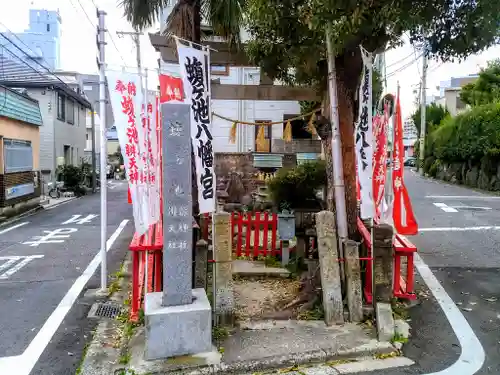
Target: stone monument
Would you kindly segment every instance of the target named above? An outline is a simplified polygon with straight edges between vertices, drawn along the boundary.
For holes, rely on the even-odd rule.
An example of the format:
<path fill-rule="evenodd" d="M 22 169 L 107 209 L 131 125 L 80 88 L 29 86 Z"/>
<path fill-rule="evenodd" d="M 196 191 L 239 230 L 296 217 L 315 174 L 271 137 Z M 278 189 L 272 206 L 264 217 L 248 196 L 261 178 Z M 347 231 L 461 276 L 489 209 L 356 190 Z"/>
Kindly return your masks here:
<path fill-rule="evenodd" d="M 145 358 L 149 360 L 208 352 L 212 350 L 211 333 L 211 307 L 204 289 L 192 289 L 192 218 L 190 108 L 190 104 L 166 103 L 161 105 L 162 122 L 163 180 L 163 236 L 164 240 L 163 259 L 163 292 L 147 293 L 145 297 L 145 311 L 146 339 Z"/>

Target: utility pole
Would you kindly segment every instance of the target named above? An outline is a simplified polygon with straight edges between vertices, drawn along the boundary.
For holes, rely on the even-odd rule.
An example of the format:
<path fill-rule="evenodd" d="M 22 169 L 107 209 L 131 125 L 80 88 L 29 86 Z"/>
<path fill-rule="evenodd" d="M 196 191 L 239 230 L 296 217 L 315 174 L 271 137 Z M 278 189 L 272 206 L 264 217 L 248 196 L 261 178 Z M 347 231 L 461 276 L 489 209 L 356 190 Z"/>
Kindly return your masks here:
<path fill-rule="evenodd" d="M 426 86 L 427 64 L 427 46 L 428 45 L 424 44 L 424 51 L 422 57 L 422 80 L 420 89 L 421 99 L 420 103 L 421 109 L 421 120 L 420 139 L 419 162 L 419 171 L 422 176 L 424 174 L 423 165 L 424 165 L 425 153 L 426 123 Z"/>
<path fill-rule="evenodd" d="M 92 104 L 91 111 L 91 127 L 92 135 L 91 139 L 92 147 L 92 161 L 91 159 L 92 167 L 92 192 L 95 193 L 96 191 L 96 144 L 95 123 L 95 108 L 94 104 Z"/>
<path fill-rule="evenodd" d="M 99 74 L 99 97 L 100 119 L 100 133 L 101 137 L 100 152 L 100 183 L 101 205 L 101 246 L 100 250 L 101 256 L 101 291 L 103 292 L 107 290 L 107 219 L 107 183 L 106 178 L 107 156 L 106 121 L 106 91 L 105 68 L 105 34 L 106 30 L 104 21 L 106 13 L 97 9 L 98 24 L 97 33 L 97 42 L 99 54 L 98 60 Z"/>

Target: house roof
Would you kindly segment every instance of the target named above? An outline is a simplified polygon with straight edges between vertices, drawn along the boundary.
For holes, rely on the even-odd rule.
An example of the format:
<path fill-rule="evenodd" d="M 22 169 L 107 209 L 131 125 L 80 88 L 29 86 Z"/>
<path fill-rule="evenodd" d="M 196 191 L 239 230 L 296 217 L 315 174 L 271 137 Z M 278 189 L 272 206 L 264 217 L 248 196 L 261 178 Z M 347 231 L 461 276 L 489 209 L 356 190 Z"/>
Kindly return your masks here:
<path fill-rule="evenodd" d="M 85 107 L 90 108 L 91 106 L 88 100 L 73 90 L 66 84 L 60 80 L 54 75 L 48 72 L 47 73 L 36 70 L 27 65 L 17 62 L 10 58 L 4 56 L 0 56 L 0 85 L 12 88 L 47 88 L 51 87 L 64 93 Z"/>
<path fill-rule="evenodd" d="M 6 87 L 0 85 L 0 116 L 20 121 L 26 123 L 38 126 L 43 126 L 43 121 L 38 101 L 28 96 Z"/>

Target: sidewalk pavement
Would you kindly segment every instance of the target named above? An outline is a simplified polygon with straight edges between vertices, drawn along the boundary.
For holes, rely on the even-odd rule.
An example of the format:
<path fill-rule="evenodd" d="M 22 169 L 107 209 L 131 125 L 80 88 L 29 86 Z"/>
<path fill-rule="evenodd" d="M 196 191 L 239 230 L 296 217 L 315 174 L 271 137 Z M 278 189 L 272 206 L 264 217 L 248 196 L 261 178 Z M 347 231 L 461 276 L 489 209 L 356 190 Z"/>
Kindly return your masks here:
<path fill-rule="evenodd" d="M 79 197 L 74 196 L 68 196 L 64 197 L 62 196 L 59 198 L 53 198 L 46 196 L 42 196 L 40 199 L 40 204 L 43 208 L 44 209 L 50 209 L 77 198 Z"/>
<path fill-rule="evenodd" d="M 144 357 L 145 341 L 145 330 L 143 323 L 139 325 L 127 323 L 128 314 L 124 311 L 120 319 L 101 319 L 79 369 L 79 375 L 134 374 L 139 375 L 187 374 L 192 375 L 221 374 L 257 374 L 262 375 L 277 369 L 297 375 L 324 375 L 343 374 L 406 366 L 410 366 L 415 362 L 402 356 L 396 343 L 377 341 L 374 327 L 370 324 L 357 324 L 349 323 L 328 328 L 323 321 L 291 320 L 242 321 L 236 329 L 231 332 L 214 327 L 212 336 L 216 344 L 211 352 L 160 360 L 146 361 Z M 125 262 L 120 285 L 114 289 L 119 290 L 111 296 L 111 302 L 125 307 L 130 305 L 128 289 L 130 281 L 131 264 L 130 260 Z"/>

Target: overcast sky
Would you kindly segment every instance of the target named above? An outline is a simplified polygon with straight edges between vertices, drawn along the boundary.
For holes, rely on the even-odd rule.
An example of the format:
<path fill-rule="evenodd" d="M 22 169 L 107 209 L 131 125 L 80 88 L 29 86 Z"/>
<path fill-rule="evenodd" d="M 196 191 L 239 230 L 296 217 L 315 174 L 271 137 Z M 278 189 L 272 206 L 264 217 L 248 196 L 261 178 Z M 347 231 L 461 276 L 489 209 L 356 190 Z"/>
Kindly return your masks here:
<path fill-rule="evenodd" d="M 61 57 L 63 69 L 85 73 L 92 73 L 97 72 L 95 60 L 97 50 L 95 43 L 96 24 L 97 20 L 94 3 L 101 9 L 107 12 L 106 27 L 113 36 L 116 48 L 107 34 L 106 61 L 110 69 L 121 70 L 121 65 L 126 65 L 128 70 L 133 71 L 136 64 L 135 46 L 129 37 L 121 38 L 116 37 L 116 31 L 132 31 L 131 27 L 124 18 L 122 9 L 118 4 L 118 0 L 15 0 L 15 6 L 3 7 L 0 16 L 0 29 L 8 28 L 11 32 L 21 32 L 28 28 L 29 14 L 29 8 L 55 10 L 59 9 L 62 20 Z M 402 70 L 397 71 L 415 59 L 415 54 L 412 46 L 407 44 L 402 47 L 388 52 L 386 56 L 388 83 L 388 91 L 395 93 L 398 80 L 401 87 L 401 102 L 403 113 L 405 117 L 413 112 L 415 96 L 412 91 L 418 88 L 422 66 L 421 59 Z M 478 55 L 471 56 L 464 62 L 443 64 L 438 61 L 431 60 L 429 64 L 427 86 L 427 95 L 438 94 L 436 86 L 452 77 L 457 77 L 475 73 L 490 60 L 500 56 L 500 47 L 494 47 Z M 155 32 L 155 28 L 151 28 L 141 37 L 141 43 L 143 66 L 154 70 L 157 66 L 158 55 L 151 45 L 147 36 L 147 32 Z M 148 82 L 150 88 L 157 86 L 157 78 L 151 73 Z M 83 10 L 82 6 L 86 11 L 88 19 Z M 416 56 L 421 54 L 416 50 Z"/>

